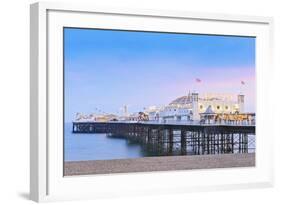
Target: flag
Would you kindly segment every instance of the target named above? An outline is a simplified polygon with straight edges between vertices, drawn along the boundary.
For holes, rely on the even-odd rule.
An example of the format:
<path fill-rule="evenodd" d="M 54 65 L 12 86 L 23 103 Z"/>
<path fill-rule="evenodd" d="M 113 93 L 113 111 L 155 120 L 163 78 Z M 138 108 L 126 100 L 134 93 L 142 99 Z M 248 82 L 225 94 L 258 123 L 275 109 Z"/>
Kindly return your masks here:
<path fill-rule="evenodd" d="M 244 85 L 245 85 L 245 83 L 242 79 L 241 84 Z"/>
<path fill-rule="evenodd" d="M 201 79 L 197 78 L 194 80 L 198 83 L 202 82 L 201 81 Z"/>

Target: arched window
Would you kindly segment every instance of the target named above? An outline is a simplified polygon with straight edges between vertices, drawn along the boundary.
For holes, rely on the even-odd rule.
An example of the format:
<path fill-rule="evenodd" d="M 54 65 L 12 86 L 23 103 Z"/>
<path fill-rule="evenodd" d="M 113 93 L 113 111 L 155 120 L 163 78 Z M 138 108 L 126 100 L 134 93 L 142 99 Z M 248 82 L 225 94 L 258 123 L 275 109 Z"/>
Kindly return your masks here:
<path fill-rule="evenodd" d="M 227 106 L 225 106 L 225 108 L 227 111 L 229 107 Z"/>
<path fill-rule="evenodd" d="M 217 107 L 217 110 L 221 109 L 220 108 L 219 104 Z"/>

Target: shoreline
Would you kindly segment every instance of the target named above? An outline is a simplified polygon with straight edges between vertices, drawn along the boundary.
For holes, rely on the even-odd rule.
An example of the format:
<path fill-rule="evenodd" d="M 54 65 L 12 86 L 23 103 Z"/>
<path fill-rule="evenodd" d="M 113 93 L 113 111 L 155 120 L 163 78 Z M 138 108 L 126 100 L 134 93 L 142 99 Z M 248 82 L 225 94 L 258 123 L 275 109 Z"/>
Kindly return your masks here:
<path fill-rule="evenodd" d="M 76 161 L 72 161 L 64 162 L 64 176 L 90 175 L 97 174 L 125 173 L 136 172 L 166 171 L 184 170 L 203 169 L 225 168 L 240 167 L 255 167 L 255 153 L 244 153 L 242 154 L 225 154 L 203 155 L 175 156 L 148 157 L 129 159 L 100 160 Z"/>

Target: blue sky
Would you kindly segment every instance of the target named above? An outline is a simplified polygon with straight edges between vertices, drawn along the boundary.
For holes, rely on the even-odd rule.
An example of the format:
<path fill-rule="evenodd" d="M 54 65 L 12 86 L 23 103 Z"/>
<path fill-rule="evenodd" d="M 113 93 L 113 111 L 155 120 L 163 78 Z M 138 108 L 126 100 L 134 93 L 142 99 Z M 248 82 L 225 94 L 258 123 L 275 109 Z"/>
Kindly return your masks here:
<path fill-rule="evenodd" d="M 88 114 L 99 110 L 109 113 L 118 113 L 123 105 L 127 104 L 130 112 L 139 111 L 150 105 L 165 105 L 177 97 L 185 95 L 190 91 L 217 93 L 235 93 L 243 92 L 245 96 L 246 111 L 255 111 L 255 38 L 246 37 L 203 35 L 162 33 L 148 32 L 116 31 L 106 30 L 65 28 L 64 33 L 65 71 L 65 118 L 66 122 L 73 121 L 76 112 Z M 196 78 L 202 79 L 202 83 L 195 83 Z M 245 85 L 241 87 L 241 80 L 246 81 Z"/>

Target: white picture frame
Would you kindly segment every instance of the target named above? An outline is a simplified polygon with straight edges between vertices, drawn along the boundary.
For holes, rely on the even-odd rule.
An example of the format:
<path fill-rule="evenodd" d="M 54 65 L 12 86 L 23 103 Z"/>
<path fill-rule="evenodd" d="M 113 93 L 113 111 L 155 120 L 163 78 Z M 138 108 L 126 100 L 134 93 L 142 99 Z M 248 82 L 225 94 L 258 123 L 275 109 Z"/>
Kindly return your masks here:
<path fill-rule="evenodd" d="M 272 93 L 267 91 L 271 88 L 272 65 L 273 19 L 269 17 L 246 16 L 205 13 L 199 13 L 179 11 L 165 11 L 115 8 L 97 8 L 93 5 L 39 2 L 31 5 L 30 25 L 30 73 L 31 77 L 30 90 L 31 94 L 30 99 L 31 132 L 30 137 L 30 198 L 36 202 L 44 201 L 123 196 L 157 193 L 167 193 L 240 188 L 263 187 L 273 186 L 273 131 L 269 129 L 272 116 L 267 108 L 272 106 L 270 99 Z M 61 109 L 62 95 L 62 74 L 60 69 L 63 65 L 62 56 L 62 37 L 61 33 L 64 26 L 85 27 L 94 27 L 104 28 L 121 28 L 129 30 L 142 30 L 182 32 L 214 34 L 256 36 L 257 40 L 256 54 L 257 108 L 256 132 L 258 137 L 256 147 L 256 168 L 233 168 L 209 170 L 177 171 L 121 174 L 87 176 L 79 177 L 63 177 L 62 170 L 63 165 L 62 154 L 63 147 L 62 140 L 62 130 L 59 123 L 62 119 Z M 146 182 L 150 182 L 148 187 Z"/>

